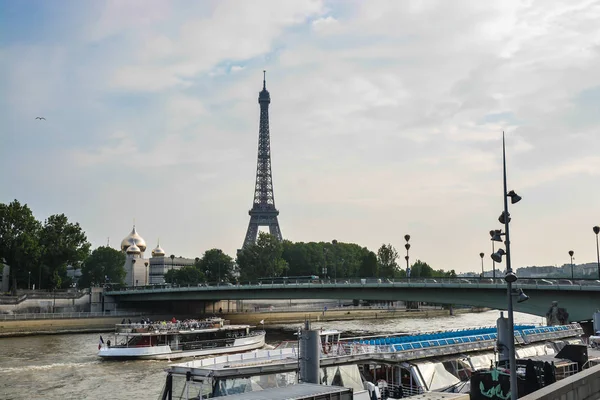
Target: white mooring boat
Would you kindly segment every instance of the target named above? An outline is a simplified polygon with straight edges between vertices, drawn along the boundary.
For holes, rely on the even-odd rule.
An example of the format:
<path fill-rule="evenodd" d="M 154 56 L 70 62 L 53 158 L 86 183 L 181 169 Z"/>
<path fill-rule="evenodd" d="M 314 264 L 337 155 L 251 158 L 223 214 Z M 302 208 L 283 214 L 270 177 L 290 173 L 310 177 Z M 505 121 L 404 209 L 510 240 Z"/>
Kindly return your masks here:
<path fill-rule="evenodd" d="M 265 346 L 265 331 L 250 325 L 230 325 L 223 318 L 212 318 L 203 320 L 188 320 L 184 321 L 117 324 L 115 328 L 114 341 L 101 339 L 99 347 L 98 356 L 107 359 L 173 359 L 241 352 L 257 349 Z"/>

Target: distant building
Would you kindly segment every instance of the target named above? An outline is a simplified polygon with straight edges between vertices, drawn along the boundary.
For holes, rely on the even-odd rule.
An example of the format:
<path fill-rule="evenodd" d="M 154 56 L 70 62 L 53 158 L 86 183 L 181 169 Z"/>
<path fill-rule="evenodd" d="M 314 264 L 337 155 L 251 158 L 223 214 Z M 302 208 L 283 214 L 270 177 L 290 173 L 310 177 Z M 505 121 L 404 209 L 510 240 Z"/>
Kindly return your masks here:
<path fill-rule="evenodd" d="M 521 278 L 542 278 L 555 276 L 561 273 L 560 269 L 554 266 L 530 266 L 526 267 L 518 268 L 516 271 L 517 276 Z"/>
<path fill-rule="evenodd" d="M 146 242 L 137 232 L 134 225 L 131 233 L 122 240 L 121 245 L 121 251 L 126 254 L 126 259 L 124 267 L 126 272 L 125 283 L 128 286 L 139 286 L 159 284 L 165 283 L 164 276 L 169 269 L 179 269 L 185 266 L 189 266 L 194 265 L 196 259 L 191 259 L 179 257 L 170 258 L 165 256 L 166 254 L 159 244 L 152 250 L 150 258 L 145 258 L 144 254 L 147 248 Z"/>

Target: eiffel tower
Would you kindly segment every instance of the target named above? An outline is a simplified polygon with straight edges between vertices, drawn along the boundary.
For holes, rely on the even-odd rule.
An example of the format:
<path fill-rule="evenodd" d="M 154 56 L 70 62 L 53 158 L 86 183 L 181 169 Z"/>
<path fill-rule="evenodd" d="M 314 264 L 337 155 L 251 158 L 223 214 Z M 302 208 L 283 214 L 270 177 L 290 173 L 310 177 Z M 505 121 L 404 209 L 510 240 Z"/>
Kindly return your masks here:
<path fill-rule="evenodd" d="M 268 226 L 270 234 L 274 236 L 281 241 L 282 236 L 278 221 L 279 212 L 275 207 L 271 168 L 269 117 L 268 110 L 270 102 L 270 95 L 266 88 L 266 71 L 263 71 L 263 89 L 259 94 L 258 101 L 260 108 L 260 117 L 257 166 L 253 205 L 251 210 L 249 210 L 250 220 L 244 242 L 243 247 L 254 244 L 257 238 L 259 226 Z"/>

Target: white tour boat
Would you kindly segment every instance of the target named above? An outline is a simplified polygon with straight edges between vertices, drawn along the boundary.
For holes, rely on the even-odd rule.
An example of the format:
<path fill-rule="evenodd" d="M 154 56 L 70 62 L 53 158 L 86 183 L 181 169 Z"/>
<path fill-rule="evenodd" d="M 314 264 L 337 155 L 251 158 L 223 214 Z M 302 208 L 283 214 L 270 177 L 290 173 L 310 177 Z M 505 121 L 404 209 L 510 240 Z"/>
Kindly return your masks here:
<path fill-rule="evenodd" d="M 173 359 L 249 351 L 263 347 L 265 343 L 265 331 L 249 325 L 230 325 L 223 318 L 212 318 L 203 320 L 170 321 L 116 324 L 113 343 L 109 340 L 104 341 L 100 336 L 98 356 L 108 359 Z"/>

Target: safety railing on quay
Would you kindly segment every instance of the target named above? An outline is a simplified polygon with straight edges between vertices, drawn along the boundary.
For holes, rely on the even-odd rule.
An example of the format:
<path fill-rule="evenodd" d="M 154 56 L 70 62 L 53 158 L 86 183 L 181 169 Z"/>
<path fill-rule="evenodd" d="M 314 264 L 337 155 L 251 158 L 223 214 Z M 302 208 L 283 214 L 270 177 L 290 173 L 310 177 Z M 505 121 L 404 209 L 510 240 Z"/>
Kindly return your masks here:
<path fill-rule="evenodd" d="M 147 315 L 139 312 L 115 311 L 105 311 L 103 312 L 68 312 L 46 313 L 24 313 L 0 314 L 0 320 L 24 320 L 47 319 L 59 319 L 82 318 L 114 317 L 131 317 Z"/>
<path fill-rule="evenodd" d="M 398 279 L 376 278 L 328 279 L 321 279 L 317 281 L 310 281 L 304 282 L 298 281 L 276 282 L 270 283 L 264 282 L 240 282 L 235 284 L 225 283 L 173 284 L 163 284 L 117 288 L 107 288 L 109 292 L 126 292 L 139 291 L 143 292 L 162 291 L 202 291 L 252 289 L 287 288 L 318 287 L 358 287 L 366 285 L 380 287 L 398 286 L 417 287 L 444 287 L 448 284 L 452 287 L 483 287 L 488 288 L 492 286 L 499 287 L 505 287 L 506 283 L 502 278 L 486 278 L 406 278 Z M 562 279 L 530 278 L 519 278 L 514 287 L 529 287 L 566 290 L 600 290 L 600 280 L 590 279 L 580 279 L 576 280 Z"/>

